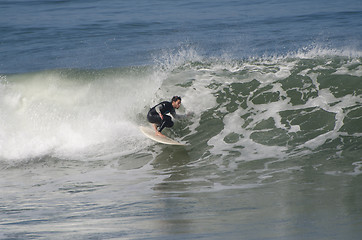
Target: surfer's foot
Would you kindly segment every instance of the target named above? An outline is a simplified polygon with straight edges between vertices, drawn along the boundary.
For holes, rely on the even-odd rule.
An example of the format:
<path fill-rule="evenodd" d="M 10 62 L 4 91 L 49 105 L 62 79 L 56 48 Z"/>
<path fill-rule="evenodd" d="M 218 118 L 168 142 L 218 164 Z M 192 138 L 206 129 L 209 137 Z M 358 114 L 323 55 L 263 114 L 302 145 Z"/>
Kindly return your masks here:
<path fill-rule="evenodd" d="M 156 133 L 157 136 L 167 137 L 164 135 L 160 132 L 159 133 L 159 128 L 156 124 L 152 124 Z"/>
<path fill-rule="evenodd" d="M 166 137 L 165 135 L 164 135 L 160 132 L 156 130 L 156 134 L 157 136 Z"/>

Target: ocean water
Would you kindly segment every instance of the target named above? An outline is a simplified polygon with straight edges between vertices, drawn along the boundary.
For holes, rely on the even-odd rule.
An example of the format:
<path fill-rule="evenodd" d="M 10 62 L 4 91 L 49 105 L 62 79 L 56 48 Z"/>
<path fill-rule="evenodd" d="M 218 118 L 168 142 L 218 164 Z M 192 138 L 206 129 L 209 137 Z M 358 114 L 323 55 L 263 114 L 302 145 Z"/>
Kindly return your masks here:
<path fill-rule="evenodd" d="M 362 239 L 362 2 L 358 0 L 244 1 L 222 0 L 144 1 L 103 1 L 1 0 L 0 8 L 0 239 L 286 239 Z M 170 99 L 174 95 L 182 96 L 182 106 L 177 112 L 181 114 L 192 113 L 187 119 L 175 122 L 174 128 L 164 130 L 165 134 L 188 145 L 183 147 L 158 144 L 146 138 L 137 127 L 148 124 L 145 117 L 149 108 L 161 101 Z"/>

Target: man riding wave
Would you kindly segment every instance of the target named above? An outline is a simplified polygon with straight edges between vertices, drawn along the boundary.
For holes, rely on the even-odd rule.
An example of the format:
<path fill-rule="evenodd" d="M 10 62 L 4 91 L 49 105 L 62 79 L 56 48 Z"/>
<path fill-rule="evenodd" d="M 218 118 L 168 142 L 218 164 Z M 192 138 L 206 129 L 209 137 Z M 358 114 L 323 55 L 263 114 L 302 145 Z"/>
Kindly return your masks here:
<path fill-rule="evenodd" d="M 152 123 L 157 135 L 164 136 L 161 132 L 165 127 L 171 128 L 174 124 L 171 117 L 166 114 L 170 113 L 175 119 L 178 119 L 184 117 L 180 115 L 177 115 L 175 109 L 179 109 L 179 108 L 181 104 L 181 97 L 177 96 L 174 96 L 171 100 L 171 102 L 165 101 L 162 102 L 156 105 L 150 109 L 147 115 L 147 118 L 150 123 Z"/>

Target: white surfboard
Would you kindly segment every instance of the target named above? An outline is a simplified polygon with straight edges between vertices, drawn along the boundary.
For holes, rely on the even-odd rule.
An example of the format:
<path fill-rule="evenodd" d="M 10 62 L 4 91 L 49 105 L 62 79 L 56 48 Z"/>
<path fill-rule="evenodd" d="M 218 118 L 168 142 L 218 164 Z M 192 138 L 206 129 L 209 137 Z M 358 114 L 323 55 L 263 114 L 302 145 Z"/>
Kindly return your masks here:
<path fill-rule="evenodd" d="M 170 145 L 175 145 L 184 146 L 185 144 L 178 142 L 170 138 L 156 135 L 155 130 L 148 127 L 141 126 L 139 127 L 142 133 L 149 138 L 157 142 Z"/>

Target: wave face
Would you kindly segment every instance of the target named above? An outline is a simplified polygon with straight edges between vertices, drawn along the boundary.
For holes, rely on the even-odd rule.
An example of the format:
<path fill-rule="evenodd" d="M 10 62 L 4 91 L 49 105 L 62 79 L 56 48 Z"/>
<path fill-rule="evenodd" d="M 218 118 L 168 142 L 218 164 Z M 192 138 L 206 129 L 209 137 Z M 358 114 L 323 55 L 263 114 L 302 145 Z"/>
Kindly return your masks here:
<path fill-rule="evenodd" d="M 114 158 L 144 151 L 153 144 L 139 132 L 137 126 L 147 124 L 145 118 L 148 108 L 162 100 L 167 100 L 174 95 L 181 95 L 183 99 L 180 113 L 193 112 L 193 117 L 179 123 L 165 133 L 190 144 L 189 152 L 196 160 L 212 159 L 230 167 L 240 161 L 250 161 L 258 159 L 298 159 L 303 158 L 324 159 L 343 158 L 361 161 L 362 152 L 362 59 L 359 55 L 331 50 L 314 49 L 307 52 L 290 54 L 285 56 L 231 60 L 227 58 L 203 58 L 192 50 L 183 50 L 160 57 L 154 66 L 124 68 L 100 70 L 53 70 L 33 73 L 6 75 L 1 76 L 0 95 L 0 160 L 10 162 L 49 156 L 62 159 L 90 160 Z"/>

